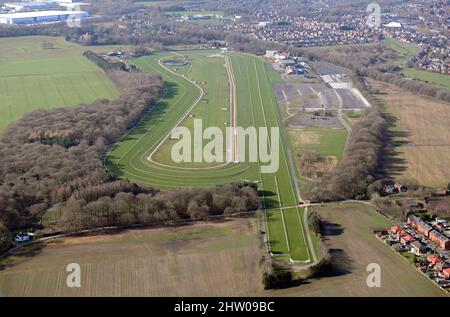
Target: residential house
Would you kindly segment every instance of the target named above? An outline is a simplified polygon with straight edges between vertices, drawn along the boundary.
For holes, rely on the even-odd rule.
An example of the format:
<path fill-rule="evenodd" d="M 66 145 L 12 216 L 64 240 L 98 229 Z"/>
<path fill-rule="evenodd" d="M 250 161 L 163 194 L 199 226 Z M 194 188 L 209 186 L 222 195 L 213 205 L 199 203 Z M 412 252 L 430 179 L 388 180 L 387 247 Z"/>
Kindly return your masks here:
<path fill-rule="evenodd" d="M 413 236 L 407 234 L 407 235 L 400 237 L 400 243 L 405 246 L 416 241 L 416 239 L 412 237 Z"/>
<path fill-rule="evenodd" d="M 445 269 L 450 268 L 450 264 L 448 262 L 444 261 L 443 261 L 441 262 L 440 262 L 435 265 L 435 269 L 439 271 L 443 271 Z"/>
<path fill-rule="evenodd" d="M 394 188 L 395 188 L 397 192 L 405 192 L 407 191 L 407 187 L 397 182 L 394 184 Z"/>
<path fill-rule="evenodd" d="M 450 278 L 450 268 L 446 268 L 448 269 L 444 269 L 442 272 L 443 277 L 447 280 L 449 280 Z"/>
<path fill-rule="evenodd" d="M 444 250 L 450 250 L 450 240 L 448 237 L 441 233 L 436 230 L 432 230 L 429 235 L 430 240 L 434 242 L 438 247 Z"/>
<path fill-rule="evenodd" d="M 401 230 L 401 227 L 399 226 L 392 226 L 390 230 L 391 235 L 392 234 L 395 234 Z"/>
<path fill-rule="evenodd" d="M 428 224 L 422 220 L 418 217 L 414 215 L 409 215 L 407 220 L 407 224 L 409 225 L 423 235 L 427 237 L 429 237 L 429 233 L 433 230 L 432 226 Z"/>
<path fill-rule="evenodd" d="M 28 242 L 31 241 L 34 234 L 30 233 L 24 233 L 20 232 L 22 233 L 17 234 L 15 238 L 15 242 L 18 243 Z"/>
<path fill-rule="evenodd" d="M 444 261 L 440 258 L 434 255 L 430 255 L 427 257 L 427 261 L 428 261 L 430 266 L 434 266 L 438 263 L 442 262 Z"/>
<path fill-rule="evenodd" d="M 411 243 L 410 246 L 411 247 L 410 252 L 417 255 L 422 255 L 426 253 L 426 247 L 423 245 L 418 241 L 415 241 Z"/>

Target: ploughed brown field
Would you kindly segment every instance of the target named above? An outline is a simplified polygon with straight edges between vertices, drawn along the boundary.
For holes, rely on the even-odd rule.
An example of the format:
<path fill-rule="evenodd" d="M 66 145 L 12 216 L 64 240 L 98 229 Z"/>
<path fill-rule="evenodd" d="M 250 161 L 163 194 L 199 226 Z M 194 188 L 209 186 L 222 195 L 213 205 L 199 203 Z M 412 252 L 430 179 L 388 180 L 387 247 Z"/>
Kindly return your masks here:
<path fill-rule="evenodd" d="M 392 139 L 390 143 L 390 154 L 387 158 L 387 169 L 392 177 L 402 182 L 408 182 L 431 187 L 446 187 L 450 178 L 450 170 L 448 163 L 450 156 L 450 104 L 445 103 L 418 96 L 389 84 L 372 81 L 374 87 L 380 90 L 380 94 L 374 95 L 383 105 L 390 121 Z"/>
<path fill-rule="evenodd" d="M 131 230 L 109 235 L 67 238 L 53 241 L 22 255 L 3 260 L 0 264 L 7 267 L 0 271 L 0 286 L 5 296 L 180 296 L 184 295 L 199 296 L 249 296 L 262 291 L 259 263 L 262 253 L 257 233 L 257 223 L 255 219 L 240 219 L 217 223 L 199 223 L 181 227 Z M 81 289 L 71 289 L 66 286 L 66 266 L 73 262 L 81 265 Z"/>
<path fill-rule="evenodd" d="M 360 204 L 342 204 L 316 208 L 325 221 L 327 232 L 326 238 L 339 264 L 339 270 L 329 276 L 294 283 L 292 287 L 268 291 L 262 289 L 260 260 L 264 249 L 259 239 L 257 219 L 243 218 L 214 223 L 197 223 L 186 226 L 166 228 L 128 230 L 113 234 L 60 239 L 42 245 L 0 262 L 0 292 L 7 296 L 443 296 L 443 292 L 413 267 L 371 233 L 370 228 L 376 226 L 390 226 L 390 222 L 370 207 Z M 73 262 L 81 265 L 81 289 L 69 289 L 66 285 L 66 265 Z M 380 289 L 368 288 L 366 284 L 366 265 L 373 262 L 380 264 L 382 285 Z"/>

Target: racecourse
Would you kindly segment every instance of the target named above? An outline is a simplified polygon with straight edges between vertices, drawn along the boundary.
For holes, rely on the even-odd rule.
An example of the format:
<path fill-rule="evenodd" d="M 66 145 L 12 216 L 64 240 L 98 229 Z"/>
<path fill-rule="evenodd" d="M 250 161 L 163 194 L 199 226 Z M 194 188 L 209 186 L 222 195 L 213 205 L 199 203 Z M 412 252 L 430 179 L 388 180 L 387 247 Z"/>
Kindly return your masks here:
<path fill-rule="evenodd" d="M 168 68 L 161 62 L 167 59 L 173 59 L 173 53 L 161 52 L 137 59 L 133 62 L 140 68 L 162 76 L 166 84 L 167 90 L 165 96 L 160 101 L 127 136 L 112 149 L 105 158 L 106 167 L 118 177 L 160 188 L 204 187 L 244 181 L 257 181 L 264 209 L 270 209 L 269 219 L 281 207 L 298 205 L 299 199 L 290 168 L 287 137 L 284 130 L 280 128 L 279 157 L 279 169 L 273 173 L 260 173 L 260 167 L 267 163 L 257 162 L 228 162 L 214 166 L 203 166 L 177 165 L 172 162 L 169 150 L 162 150 L 172 141 L 167 137 L 173 129 L 180 125 L 191 128 L 190 122 L 194 117 L 202 119 L 212 125 L 215 117 L 222 121 L 227 121 L 244 128 L 251 127 L 279 127 L 281 120 L 272 86 L 280 78 L 270 65 L 263 60 L 254 56 L 235 53 L 226 53 L 219 57 L 214 57 L 219 51 L 205 50 L 180 53 L 192 66 L 184 66 L 179 69 Z M 286 218 L 281 223 L 283 230 L 279 230 L 280 222 L 269 220 L 268 225 L 270 251 L 275 255 L 279 253 L 289 253 L 290 260 L 308 263 L 312 261 L 303 224 L 303 210 L 295 207 L 282 213 Z M 216 85 L 213 77 L 207 73 L 214 69 L 218 70 L 219 80 L 228 81 L 227 87 Z M 230 70 L 225 67 L 226 58 L 231 65 Z M 202 94 L 206 94 L 209 103 L 206 103 Z M 199 63 L 204 68 L 198 73 Z M 268 143 L 271 144 L 276 141 L 269 138 Z M 215 122 L 219 125 L 225 126 L 224 122 Z M 235 94 L 236 103 L 230 102 L 233 98 Z M 203 62 L 195 63 L 199 58 Z M 230 95 L 230 88 L 235 92 Z"/>

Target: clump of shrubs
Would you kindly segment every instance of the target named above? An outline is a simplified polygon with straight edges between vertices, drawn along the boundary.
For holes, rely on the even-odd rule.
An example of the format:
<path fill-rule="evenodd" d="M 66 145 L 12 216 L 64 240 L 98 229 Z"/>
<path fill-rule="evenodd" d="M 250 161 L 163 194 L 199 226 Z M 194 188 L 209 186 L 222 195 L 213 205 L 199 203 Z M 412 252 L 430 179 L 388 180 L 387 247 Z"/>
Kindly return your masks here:
<path fill-rule="evenodd" d="M 291 271 L 287 269 L 274 265 L 269 271 L 264 272 L 263 277 L 262 284 L 263 282 L 264 289 L 274 289 L 289 284 L 293 279 L 293 275 Z"/>

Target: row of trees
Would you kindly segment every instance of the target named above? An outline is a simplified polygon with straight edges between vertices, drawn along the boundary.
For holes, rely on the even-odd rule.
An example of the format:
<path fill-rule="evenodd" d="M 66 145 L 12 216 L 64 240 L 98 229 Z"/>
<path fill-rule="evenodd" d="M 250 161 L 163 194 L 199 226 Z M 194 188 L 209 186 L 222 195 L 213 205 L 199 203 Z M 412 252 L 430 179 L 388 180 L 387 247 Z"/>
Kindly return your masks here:
<path fill-rule="evenodd" d="M 395 73 L 389 72 L 382 72 L 378 70 L 372 69 L 363 69 L 358 72 L 361 76 L 365 76 L 381 81 L 393 84 L 400 88 L 404 89 L 412 93 L 417 94 L 423 95 L 429 97 L 441 100 L 445 102 L 450 102 L 450 92 L 448 89 L 419 80 L 415 80 L 407 79 L 400 75 Z"/>
<path fill-rule="evenodd" d="M 236 185 L 226 185 L 226 186 L 207 189 L 181 189 L 174 191 L 154 191 L 150 192 L 140 189 L 134 191 L 111 193 L 93 200 L 79 199 L 78 195 L 74 195 L 68 200 L 53 207 L 47 216 L 54 217 L 58 222 L 57 230 L 71 231 L 89 228 L 116 225 L 147 224 L 163 223 L 180 219 L 187 219 L 219 215 L 230 215 L 259 209 L 260 201 L 256 190 L 250 187 L 243 187 Z"/>

